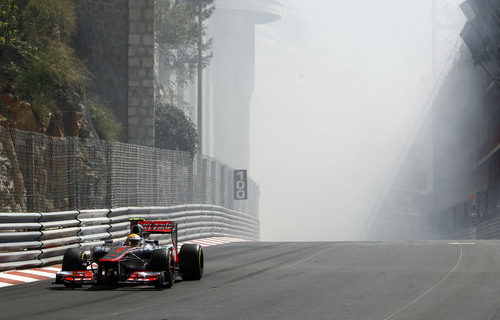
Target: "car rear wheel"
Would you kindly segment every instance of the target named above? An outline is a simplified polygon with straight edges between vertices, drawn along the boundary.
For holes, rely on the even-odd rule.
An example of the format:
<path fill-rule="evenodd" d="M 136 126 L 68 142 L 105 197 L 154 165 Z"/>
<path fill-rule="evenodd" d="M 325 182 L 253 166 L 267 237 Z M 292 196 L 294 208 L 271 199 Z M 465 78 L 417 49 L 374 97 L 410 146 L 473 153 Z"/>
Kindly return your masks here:
<path fill-rule="evenodd" d="M 151 263 L 150 263 L 152 271 L 160 271 L 160 277 L 158 282 L 156 285 L 157 288 L 169 288 L 173 286 L 174 282 L 174 264 L 172 250 L 159 249 L 152 252 L 151 259 Z"/>
<path fill-rule="evenodd" d="M 179 255 L 180 270 L 182 274 L 182 280 L 199 280 L 202 278 L 204 270 L 204 262 L 203 251 L 201 246 L 197 244 L 184 244 L 181 248 Z"/>
<path fill-rule="evenodd" d="M 79 248 L 70 248 L 65 252 L 62 263 L 62 271 L 86 271 L 87 267 L 87 257 L 85 251 Z M 65 286 L 71 288 L 78 288 L 83 285 L 80 283 L 64 283 Z"/>

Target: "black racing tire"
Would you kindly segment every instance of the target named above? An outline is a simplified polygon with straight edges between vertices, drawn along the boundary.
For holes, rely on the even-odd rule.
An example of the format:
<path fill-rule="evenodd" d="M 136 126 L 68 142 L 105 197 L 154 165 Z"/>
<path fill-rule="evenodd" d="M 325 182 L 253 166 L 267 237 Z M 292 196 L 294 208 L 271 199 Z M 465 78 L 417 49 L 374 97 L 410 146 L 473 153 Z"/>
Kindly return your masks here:
<path fill-rule="evenodd" d="M 85 251 L 79 248 L 71 248 L 65 251 L 62 263 L 62 271 L 87 271 L 87 257 Z"/>
<path fill-rule="evenodd" d="M 180 270 L 181 274 L 183 280 L 199 280 L 202 278 L 204 270 L 204 261 L 203 250 L 201 246 L 197 244 L 183 244 L 180 250 L 179 255 Z"/>
<path fill-rule="evenodd" d="M 158 282 L 155 286 L 160 289 L 165 288 L 169 288 L 173 286 L 175 280 L 174 277 L 174 263 L 172 251 L 169 249 L 157 249 L 152 252 L 151 257 L 150 265 L 152 271 L 160 271 L 160 278 Z"/>
<path fill-rule="evenodd" d="M 85 251 L 79 248 L 69 248 L 65 253 L 63 258 L 62 267 L 62 271 L 86 271 L 87 267 L 87 257 Z M 68 288 L 81 288 L 83 284 L 79 283 L 66 283 L 65 281 L 64 285 Z"/>

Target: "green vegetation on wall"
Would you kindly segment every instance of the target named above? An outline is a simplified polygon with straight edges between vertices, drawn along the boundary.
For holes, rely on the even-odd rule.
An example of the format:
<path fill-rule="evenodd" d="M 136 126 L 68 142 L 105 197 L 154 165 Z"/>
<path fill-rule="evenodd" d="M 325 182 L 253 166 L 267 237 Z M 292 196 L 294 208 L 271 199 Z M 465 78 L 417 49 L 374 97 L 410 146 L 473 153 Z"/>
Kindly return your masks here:
<path fill-rule="evenodd" d="M 84 65 L 76 56 L 71 45 L 71 38 L 76 28 L 76 20 L 72 0 L 48 0 L 22 1 L 2 0 L 2 7 L 6 7 L 7 16 L 11 15 L 9 26 L 2 31 L 1 37 L 6 39 L 5 44 L 1 49 L 2 58 L 5 62 L 0 65 L 0 72 L 3 85 L 1 89 L 5 92 L 12 93 L 30 102 L 36 102 L 40 104 L 38 108 L 42 109 L 49 108 L 55 104 L 61 107 L 65 107 L 76 104 L 74 94 L 81 94 L 88 79 L 88 75 Z M 9 39 L 9 34 L 17 34 L 18 43 L 22 43 L 22 47 Z"/>
<path fill-rule="evenodd" d="M 120 134 L 123 130 L 122 124 L 117 120 L 110 109 L 101 103 L 100 104 L 96 98 L 90 98 L 85 100 L 85 104 L 89 112 L 93 125 L 99 136 L 102 139 L 110 141 L 117 141 L 122 140 Z"/>
<path fill-rule="evenodd" d="M 197 148 L 197 133 L 194 125 L 180 110 L 185 102 L 175 96 L 178 88 L 185 88 L 195 80 L 198 67 L 198 55 L 200 36 L 200 30 L 202 39 L 206 39 L 206 22 L 214 12 L 213 0 L 188 1 L 184 0 L 155 0 L 155 46 L 158 56 L 159 72 L 164 74 L 159 76 L 156 82 L 157 98 L 158 102 L 156 106 L 156 119 L 155 123 L 156 129 L 155 139 L 157 147 L 189 151 L 193 155 Z M 202 69 L 210 63 L 211 57 L 212 39 L 201 41 L 202 57 Z M 203 28 L 199 29 L 199 9 L 200 1 L 202 6 L 201 17 Z"/>
<path fill-rule="evenodd" d="M 167 83 L 162 85 L 178 87 L 184 87 L 190 83 L 195 77 L 197 69 L 199 40 L 200 38 L 200 31 L 198 23 L 199 9 L 199 5 L 200 1 L 202 5 L 202 13 L 201 17 L 203 24 L 201 32 L 204 39 L 206 35 L 206 22 L 211 16 L 216 8 L 213 6 L 214 0 L 159 0 L 155 0 L 155 44 L 159 54 L 163 59 L 162 64 L 166 64 L 168 69 L 175 75 L 174 83 Z M 207 66 L 211 60 L 212 56 L 210 51 L 212 47 L 212 40 L 209 39 L 202 42 L 203 58 L 203 67 Z"/>
<path fill-rule="evenodd" d="M 74 0 L 0 0 L 0 95 L 10 94 L 21 100 L 29 102 L 34 113 L 40 121 L 54 113 L 70 114 L 70 112 L 81 112 L 80 107 L 90 80 L 90 75 L 84 64 L 76 55 L 72 42 L 77 26 Z"/>
<path fill-rule="evenodd" d="M 156 142 L 156 146 L 160 148 L 172 150 L 179 150 L 188 152 L 194 155 L 197 147 L 197 133 L 194 124 L 186 116 L 182 111 L 168 104 L 158 104 L 155 106 L 156 116 L 155 130 Z"/>

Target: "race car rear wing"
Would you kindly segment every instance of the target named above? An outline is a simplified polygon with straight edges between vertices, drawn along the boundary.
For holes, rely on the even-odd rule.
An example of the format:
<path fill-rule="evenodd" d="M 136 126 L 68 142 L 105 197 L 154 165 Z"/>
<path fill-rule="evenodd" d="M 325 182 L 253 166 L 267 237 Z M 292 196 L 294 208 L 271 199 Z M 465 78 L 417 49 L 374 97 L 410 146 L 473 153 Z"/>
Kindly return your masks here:
<path fill-rule="evenodd" d="M 130 218 L 130 229 L 131 233 L 139 232 L 135 230 L 141 230 L 140 233 L 149 234 L 172 234 L 172 242 L 177 246 L 177 223 L 173 221 L 169 220 L 146 220 L 142 218 Z"/>
<path fill-rule="evenodd" d="M 130 218 L 130 229 L 133 233 L 134 226 L 138 224 L 142 227 L 143 231 L 151 234 L 156 233 L 173 233 L 177 229 L 177 225 L 174 221 L 160 220 L 148 220 L 137 218 Z"/>

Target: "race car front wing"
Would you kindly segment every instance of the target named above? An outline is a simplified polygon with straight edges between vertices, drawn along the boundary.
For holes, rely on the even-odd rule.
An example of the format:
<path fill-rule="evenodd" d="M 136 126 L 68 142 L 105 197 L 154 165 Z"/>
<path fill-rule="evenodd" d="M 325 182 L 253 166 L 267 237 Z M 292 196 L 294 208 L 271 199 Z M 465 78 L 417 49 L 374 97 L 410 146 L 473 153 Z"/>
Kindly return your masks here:
<path fill-rule="evenodd" d="M 55 284 L 63 284 L 67 283 L 82 284 L 97 284 L 98 282 L 93 272 L 89 270 L 85 271 L 61 271 L 57 272 L 56 277 Z M 129 275 L 125 281 L 121 281 L 116 283 L 118 285 L 125 285 L 154 284 L 160 281 L 161 277 L 161 272 L 143 271 L 136 271 Z"/>

